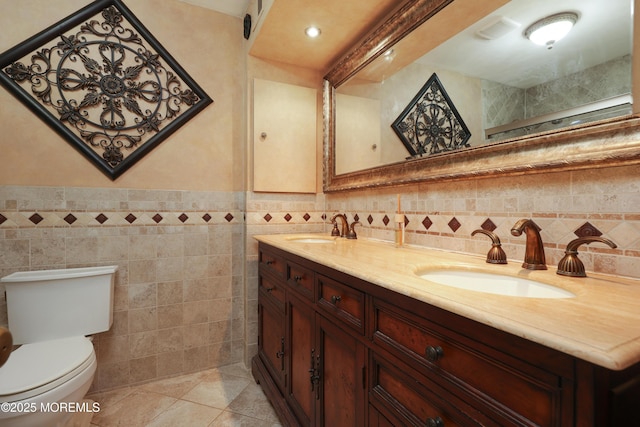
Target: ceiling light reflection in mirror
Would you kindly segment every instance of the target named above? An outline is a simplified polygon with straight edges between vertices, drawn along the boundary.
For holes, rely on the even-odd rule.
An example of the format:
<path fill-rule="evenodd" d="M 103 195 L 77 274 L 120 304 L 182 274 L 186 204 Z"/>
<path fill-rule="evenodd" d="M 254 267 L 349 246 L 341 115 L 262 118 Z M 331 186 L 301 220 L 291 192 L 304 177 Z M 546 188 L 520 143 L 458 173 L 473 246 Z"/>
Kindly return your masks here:
<path fill-rule="evenodd" d="M 470 143 L 472 147 L 503 141 L 602 119 L 631 114 L 631 0 L 535 0 L 516 0 L 508 1 L 492 0 L 492 10 L 480 10 L 476 2 L 472 24 L 463 29 L 453 29 L 454 35 L 445 34 L 456 20 L 445 21 L 429 32 L 423 32 L 421 41 L 412 43 L 427 46 L 435 40 L 447 40 L 422 56 L 411 53 L 416 60 L 405 66 L 408 61 L 400 56 L 408 49 L 398 43 L 388 55 L 382 55 L 336 89 L 335 172 L 341 174 L 404 161 L 409 158 L 409 153 L 391 129 L 392 123 L 433 73 L 437 74 L 472 133 Z M 567 11 L 577 16 L 574 26 L 565 37 L 552 43 L 551 48 L 534 44 L 524 34 L 535 22 Z M 424 25 L 436 25 L 436 19 L 460 0 L 447 7 Z"/>

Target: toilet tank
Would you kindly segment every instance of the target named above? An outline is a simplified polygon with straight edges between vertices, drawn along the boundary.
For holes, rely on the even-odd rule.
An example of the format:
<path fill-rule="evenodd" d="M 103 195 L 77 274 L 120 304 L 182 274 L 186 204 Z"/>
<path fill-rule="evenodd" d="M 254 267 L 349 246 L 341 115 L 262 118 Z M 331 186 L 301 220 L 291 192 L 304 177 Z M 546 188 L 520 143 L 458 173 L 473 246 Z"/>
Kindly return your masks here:
<path fill-rule="evenodd" d="M 13 336 L 14 344 L 24 344 L 68 337 L 88 335 L 109 330 L 112 324 L 115 274 L 117 266 L 94 267 L 18 272 L 3 277 L 0 281 L 5 286 L 8 317 L 8 326 Z"/>

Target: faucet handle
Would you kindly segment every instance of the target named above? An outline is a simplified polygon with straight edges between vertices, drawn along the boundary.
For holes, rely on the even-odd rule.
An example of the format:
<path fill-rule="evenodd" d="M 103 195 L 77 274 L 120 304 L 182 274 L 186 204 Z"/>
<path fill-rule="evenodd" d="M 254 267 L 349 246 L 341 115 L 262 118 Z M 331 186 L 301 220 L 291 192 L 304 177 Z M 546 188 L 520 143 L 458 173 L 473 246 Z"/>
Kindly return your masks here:
<path fill-rule="evenodd" d="M 494 264 L 507 264 L 507 259 L 506 254 L 501 247 L 501 243 L 499 237 L 493 232 L 482 229 L 478 229 L 471 232 L 471 237 L 478 233 L 484 234 L 489 237 L 492 241 L 492 247 L 489 251 L 487 255 L 486 262 Z"/>
<path fill-rule="evenodd" d="M 362 224 L 358 221 L 354 221 L 351 225 L 347 234 L 346 233 L 346 238 L 349 239 L 357 239 L 357 235 L 355 231 L 355 225 L 358 224 Z"/>
<path fill-rule="evenodd" d="M 336 221 L 335 220 L 331 223 L 333 223 L 333 228 L 331 232 L 331 236 L 334 236 L 339 237 L 340 235 L 340 230 L 338 229 L 338 225 Z"/>
<path fill-rule="evenodd" d="M 565 252 L 565 256 L 558 262 L 557 274 L 572 277 L 586 277 L 584 265 L 578 257 L 578 249 L 581 244 L 589 244 L 593 242 L 600 242 L 606 244 L 612 248 L 616 248 L 617 246 L 613 241 L 599 236 L 587 236 L 570 241 L 567 245 Z"/>

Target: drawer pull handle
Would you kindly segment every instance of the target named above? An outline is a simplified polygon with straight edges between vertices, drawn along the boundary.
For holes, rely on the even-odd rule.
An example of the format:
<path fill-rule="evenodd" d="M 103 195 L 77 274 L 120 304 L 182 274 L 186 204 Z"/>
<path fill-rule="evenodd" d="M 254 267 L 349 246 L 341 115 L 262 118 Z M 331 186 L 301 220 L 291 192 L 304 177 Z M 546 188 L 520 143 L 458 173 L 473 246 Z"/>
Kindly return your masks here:
<path fill-rule="evenodd" d="M 265 292 L 271 293 L 274 289 L 274 287 L 270 287 L 265 289 L 267 291 Z"/>
<path fill-rule="evenodd" d="M 331 301 L 334 305 L 341 301 L 341 296 L 337 295 L 333 295 L 332 297 L 331 295 Z"/>
<path fill-rule="evenodd" d="M 437 417 L 433 418 L 428 418 L 426 421 L 426 426 L 429 427 L 444 427 L 444 422 L 441 417 Z"/>
<path fill-rule="evenodd" d="M 294 278 L 294 279 L 296 282 L 300 282 L 303 278 L 303 277 L 299 275 L 295 275 Z"/>
<path fill-rule="evenodd" d="M 431 362 L 435 362 L 442 358 L 444 354 L 442 347 L 438 346 L 427 346 L 426 351 L 426 358 Z"/>
<path fill-rule="evenodd" d="M 266 263 L 266 265 L 273 265 L 274 263 L 274 261 L 272 260 L 268 260 L 264 263 Z"/>

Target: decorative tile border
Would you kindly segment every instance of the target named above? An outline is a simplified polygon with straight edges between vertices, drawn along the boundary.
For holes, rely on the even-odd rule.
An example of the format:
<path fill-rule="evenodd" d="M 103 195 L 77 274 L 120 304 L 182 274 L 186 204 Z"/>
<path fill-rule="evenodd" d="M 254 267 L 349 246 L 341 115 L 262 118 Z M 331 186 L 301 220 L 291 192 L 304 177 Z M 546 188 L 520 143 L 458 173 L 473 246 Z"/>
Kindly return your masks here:
<path fill-rule="evenodd" d="M 172 212 L 168 211 L 156 212 L 124 211 L 83 212 L 55 211 L 22 211 L 20 212 L 0 212 L 0 228 L 51 227 L 76 227 L 99 226 L 138 226 L 191 225 L 236 224 L 243 222 L 243 212 L 212 212 L 198 211 Z"/>

